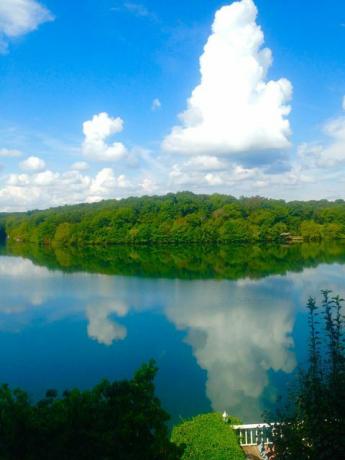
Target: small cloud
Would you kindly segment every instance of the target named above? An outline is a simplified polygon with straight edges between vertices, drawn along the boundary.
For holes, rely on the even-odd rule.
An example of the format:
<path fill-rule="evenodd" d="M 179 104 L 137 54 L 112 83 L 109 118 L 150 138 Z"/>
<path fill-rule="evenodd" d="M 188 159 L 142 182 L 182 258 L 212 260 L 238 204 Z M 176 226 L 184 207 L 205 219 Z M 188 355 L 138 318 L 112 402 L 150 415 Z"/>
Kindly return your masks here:
<path fill-rule="evenodd" d="M 213 156 L 202 155 L 200 156 L 196 156 L 192 158 L 192 159 L 185 163 L 185 166 L 191 168 L 195 170 L 204 170 L 208 171 L 215 170 L 221 170 L 225 168 L 226 164 L 225 163 L 220 161 L 217 157 Z"/>
<path fill-rule="evenodd" d="M 326 167 L 333 167 L 341 164 L 345 165 L 345 116 L 341 116 L 330 120 L 323 126 L 323 132 L 328 138 L 323 142 L 303 143 L 298 148 L 298 158 L 303 162 L 309 166 Z M 342 100 L 342 106 L 345 111 L 345 97 Z"/>
<path fill-rule="evenodd" d="M 152 103 L 151 109 L 153 110 L 151 111 L 156 111 L 160 109 L 162 106 L 161 101 L 157 98 L 155 98 Z"/>
<path fill-rule="evenodd" d="M 91 202 L 95 202 L 108 197 L 114 197 L 114 194 L 120 190 L 131 190 L 133 187 L 130 181 L 126 177 L 125 175 L 116 176 L 111 168 L 104 168 L 98 172 L 94 179 L 93 178 L 89 187 L 87 201 Z"/>
<path fill-rule="evenodd" d="M 79 171 L 85 171 L 90 168 L 89 167 L 88 163 L 83 161 L 79 161 L 81 162 L 75 162 L 71 167 L 72 170 Z"/>
<path fill-rule="evenodd" d="M 223 181 L 220 176 L 212 173 L 208 173 L 207 175 L 206 173 L 205 179 L 208 184 L 212 186 L 222 185 L 223 183 Z"/>
<path fill-rule="evenodd" d="M 147 178 L 144 179 L 140 185 L 144 193 L 152 193 L 156 191 L 157 189 L 158 188 L 156 183 L 152 179 L 147 177 Z"/>
<path fill-rule="evenodd" d="M 27 158 L 27 159 L 20 163 L 20 165 L 21 169 L 29 171 L 38 171 L 44 169 L 46 165 L 45 164 L 44 160 L 38 157 L 34 156 L 31 156 Z"/>
<path fill-rule="evenodd" d="M 82 150 L 85 156 L 97 161 L 115 161 L 121 159 L 127 154 L 127 150 L 123 143 L 117 141 L 109 145 L 106 141 L 107 139 L 115 134 L 122 132 L 124 123 L 120 117 L 114 118 L 110 117 L 107 113 L 103 112 L 93 116 L 92 119 L 83 123 L 83 131 L 85 138 L 82 146 Z"/>
<path fill-rule="evenodd" d="M 33 179 L 33 184 L 37 186 L 44 187 L 50 186 L 54 184 L 59 178 L 59 174 L 48 170 L 49 171 L 45 171 L 37 173 Z"/>
<path fill-rule="evenodd" d="M 8 40 L 22 36 L 37 29 L 41 24 L 54 20 L 52 13 L 45 7 L 35 0 L 1 0 L 0 5 L 0 53 L 6 53 L 8 48 Z"/>
<path fill-rule="evenodd" d="M 149 15 L 151 14 L 149 11 L 144 5 L 137 3 L 129 2 L 125 2 L 124 4 L 124 8 L 130 12 L 138 16 L 145 17 L 151 16 Z"/>
<path fill-rule="evenodd" d="M 17 150 L 11 149 L 2 148 L 1 150 L 0 148 L 0 158 L 12 158 L 19 157 L 21 156 L 21 152 Z"/>
<path fill-rule="evenodd" d="M 153 21 L 157 21 L 157 17 L 156 14 L 151 11 L 147 8 L 143 4 L 129 1 L 126 1 L 121 4 L 123 5 L 118 5 L 110 9 L 113 11 L 125 11 L 135 16 L 143 18 L 147 18 Z"/>

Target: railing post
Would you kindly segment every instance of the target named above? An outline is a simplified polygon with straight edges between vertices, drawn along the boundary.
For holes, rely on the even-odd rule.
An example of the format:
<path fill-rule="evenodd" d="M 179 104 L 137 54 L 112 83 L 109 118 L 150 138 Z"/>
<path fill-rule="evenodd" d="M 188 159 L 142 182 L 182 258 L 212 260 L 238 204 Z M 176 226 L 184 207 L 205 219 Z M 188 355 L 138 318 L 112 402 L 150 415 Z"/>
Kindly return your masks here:
<path fill-rule="evenodd" d="M 263 423 L 263 424 L 236 425 L 234 425 L 233 428 L 238 434 L 239 440 L 241 446 L 246 446 L 264 444 L 272 444 L 272 438 L 271 425 Z"/>

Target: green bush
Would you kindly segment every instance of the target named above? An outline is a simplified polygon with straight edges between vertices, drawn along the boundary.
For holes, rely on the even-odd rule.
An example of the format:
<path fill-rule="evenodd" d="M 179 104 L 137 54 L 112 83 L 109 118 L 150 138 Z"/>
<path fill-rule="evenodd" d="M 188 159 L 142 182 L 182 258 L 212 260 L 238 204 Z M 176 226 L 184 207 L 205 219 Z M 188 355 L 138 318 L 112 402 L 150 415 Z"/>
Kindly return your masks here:
<path fill-rule="evenodd" d="M 244 460 L 245 456 L 238 442 L 236 434 L 229 424 L 224 423 L 222 416 L 216 413 L 211 413 L 197 416 L 190 420 L 184 422 L 173 429 L 171 441 L 180 446 L 185 446 L 185 450 L 181 460 Z M 228 422 L 233 423 L 241 423 L 233 418 Z"/>

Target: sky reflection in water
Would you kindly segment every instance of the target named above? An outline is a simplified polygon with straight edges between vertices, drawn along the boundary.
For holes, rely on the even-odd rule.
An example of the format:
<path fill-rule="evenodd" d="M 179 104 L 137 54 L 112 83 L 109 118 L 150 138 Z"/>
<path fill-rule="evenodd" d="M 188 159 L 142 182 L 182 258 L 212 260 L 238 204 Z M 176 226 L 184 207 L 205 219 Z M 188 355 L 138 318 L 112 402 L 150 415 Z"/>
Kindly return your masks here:
<path fill-rule="evenodd" d="M 260 420 L 263 411 L 270 408 L 278 393 L 284 392 L 285 375 L 290 374 L 305 357 L 304 350 L 306 331 L 304 304 L 309 295 L 317 295 L 321 287 L 329 288 L 344 296 L 344 266 L 336 263 L 306 269 L 301 273 L 288 272 L 285 276 L 275 275 L 256 280 L 246 278 L 235 281 L 221 280 L 188 280 L 113 276 L 80 272 L 70 273 L 35 265 L 27 258 L 2 256 L 0 260 L 0 345 L 3 351 L 0 359 L 1 381 L 27 388 L 34 397 L 42 396 L 44 390 L 49 387 L 63 389 L 73 386 L 87 387 L 106 377 L 113 379 L 127 377 L 144 361 L 154 357 L 159 363 L 158 391 L 166 408 L 171 412 L 175 419 L 214 409 L 238 415 L 244 420 L 254 422 Z"/>

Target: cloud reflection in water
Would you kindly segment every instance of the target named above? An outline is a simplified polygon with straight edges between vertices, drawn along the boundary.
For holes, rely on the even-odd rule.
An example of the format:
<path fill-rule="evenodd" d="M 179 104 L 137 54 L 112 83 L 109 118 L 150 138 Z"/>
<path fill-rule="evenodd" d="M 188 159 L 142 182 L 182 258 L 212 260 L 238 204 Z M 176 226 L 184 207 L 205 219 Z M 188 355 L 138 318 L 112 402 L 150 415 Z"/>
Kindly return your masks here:
<path fill-rule="evenodd" d="M 19 332 L 30 325 L 38 316 L 46 322 L 52 322 L 71 317 L 86 317 L 88 337 L 108 347 L 117 341 L 124 341 L 130 333 L 125 324 L 126 318 L 130 313 L 139 316 L 149 310 L 162 314 L 178 329 L 186 333 L 185 341 L 189 344 L 200 367 L 207 371 L 206 393 L 215 410 L 227 410 L 246 419 L 254 414 L 259 421 L 263 409 L 262 396 L 265 391 L 274 394 L 269 375 L 270 371 L 290 372 L 297 366 L 292 335 L 297 313 L 301 311 L 306 298 L 312 294 L 316 295 L 320 287 L 329 286 L 343 295 L 344 267 L 336 264 L 330 266 L 322 265 L 298 274 L 290 273 L 286 276 L 272 276 L 256 281 L 244 279 L 237 281 L 193 281 L 150 279 L 81 273 L 67 274 L 36 266 L 27 259 L 11 257 L 0 257 L 0 327 L 2 331 Z M 151 333 L 156 337 L 158 349 L 164 349 L 164 338 L 159 331 L 152 329 Z"/>

